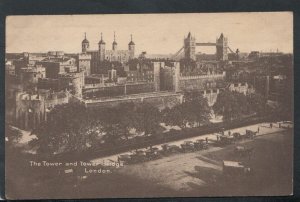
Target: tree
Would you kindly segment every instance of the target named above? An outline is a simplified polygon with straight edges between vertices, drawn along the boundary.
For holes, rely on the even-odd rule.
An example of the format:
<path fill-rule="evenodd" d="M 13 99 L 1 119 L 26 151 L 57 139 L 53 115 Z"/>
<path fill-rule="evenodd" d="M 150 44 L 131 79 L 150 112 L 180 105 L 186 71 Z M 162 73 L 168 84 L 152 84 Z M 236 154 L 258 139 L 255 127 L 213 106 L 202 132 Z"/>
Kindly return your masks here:
<path fill-rule="evenodd" d="M 182 105 L 177 105 L 172 108 L 167 108 L 162 111 L 163 120 L 167 125 L 178 126 L 182 128 L 185 128 L 188 121 L 186 119 L 184 115 L 183 117 L 183 109 Z"/>
<path fill-rule="evenodd" d="M 123 132 L 123 136 L 128 140 L 130 130 L 138 127 L 138 118 L 137 114 L 135 110 L 135 107 L 133 103 L 125 103 L 120 105 L 119 106 L 119 125 Z"/>
<path fill-rule="evenodd" d="M 155 134 L 158 128 L 159 128 L 160 118 L 160 114 L 158 109 L 150 104 L 146 103 L 141 103 L 143 104 L 138 104 L 136 107 L 137 119 L 136 124 L 136 128 L 138 131 L 145 132 L 146 135 L 151 134 Z"/>
<path fill-rule="evenodd" d="M 191 91 L 193 92 L 185 92 L 184 95 L 184 102 L 181 104 L 174 106 L 173 108 L 164 110 L 164 120 L 166 124 L 171 125 L 177 125 L 181 127 L 182 128 L 186 127 L 187 122 L 188 123 L 195 123 L 199 126 L 202 124 L 208 123 L 210 118 L 210 113 L 211 109 L 208 105 L 207 99 L 203 97 L 203 96 L 200 92 L 196 91 Z"/>
<path fill-rule="evenodd" d="M 14 128 L 8 124 L 6 122 L 5 126 L 5 130 L 6 144 L 6 148 L 10 148 L 8 149 L 15 147 L 15 144 L 19 142 L 22 137 L 22 135 L 21 131 L 15 128 Z"/>
<path fill-rule="evenodd" d="M 251 112 L 254 112 L 258 114 L 256 115 L 261 115 L 265 114 L 266 110 L 266 106 L 267 102 L 266 98 L 260 94 L 256 93 L 254 93 L 247 96 L 248 98 L 248 104 Z"/>
<path fill-rule="evenodd" d="M 183 110 L 182 111 L 185 118 L 188 122 L 196 122 L 198 126 L 208 123 L 211 115 L 211 108 L 209 107 L 207 99 L 203 97 L 202 93 L 198 91 L 193 91 L 191 92 L 185 92 L 184 95 L 184 101 L 182 105 Z"/>
<path fill-rule="evenodd" d="M 30 142 L 30 145 L 37 148 L 38 153 L 52 155 L 59 152 L 70 151 L 76 151 L 80 152 L 88 148 L 94 144 L 102 130 L 100 122 L 96 120 L 91 116 L 89 116 L 86 109 L 82 105 L 75 103 L 69 103 L 67 104 L 59 105 L 54 107 L 47 117 L 47 121 L 41 124 L 34 132 L 37 137 Z"/>
<path fill-rule="evenodd" d="M 213 107 L 215 113 L 223 115 L 223 119 L 227 121 L 230 121 L 237 118 L 241 117 L 241 115 L 245 114 L 249 111 L 249 107 L 248 105 L 246 96 L 244 94 L 232 91 L 226 90 L 217 95 L 218 96 L 216 102 Z"/>
<path fill-rule="evenodd" d="M 123 137 L 127 140 L 128 140 L 130 130 L 133 128 L 137 127 L 137 115 L 135 111 L 135 107 L 133 103 L 124 103 L 124 104 L 117 105 L 119 106 L 113 108 L 109 108 L 107 112 L 108 112 L 107 117 L 105 121 L 105 126 L 104 130 L 106 133 L 105 139 L 108 142 L 115 144 L 117 140 Z"/>

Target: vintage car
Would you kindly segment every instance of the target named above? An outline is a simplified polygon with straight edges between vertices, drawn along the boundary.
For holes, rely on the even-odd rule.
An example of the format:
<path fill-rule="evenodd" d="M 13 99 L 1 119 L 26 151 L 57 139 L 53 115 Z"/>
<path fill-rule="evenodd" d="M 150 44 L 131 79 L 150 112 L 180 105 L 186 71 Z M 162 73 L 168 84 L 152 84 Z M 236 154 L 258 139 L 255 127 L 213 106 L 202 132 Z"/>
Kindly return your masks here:
<path fill-rule="evenodd" d="M 245 138 L 248 138 L 253 139 L 256 135 L 257 132 L 250 130 L 246 130 Z"/>
<path fill-rule="evenodd" d="M 242 139 L 242 135 L 240 133 L 236 132 L 232 134 L 232 135 L 236 141 L 238 141 Z"/>
<path fill-rule="evenodd" d="M 240 156 L 250 156 L 252 153 L 254 149 L 255 148 L 247 148 L 243 146 L 236 146 L 234 150 L 234 153 L 239 155 Z"/>
<path fill-rule="evenodd" d="M 163 154 L 176 153 L 181 152 L 181 148 L 179 146 L 175 145 L 163 144 L 162 146 L 162 150 Z"/>
<path fill-rule="evenodd" d="M 160 157 L 160 153 L 158 148 L 156 147 L 153 147 L 149 148 L 149 149 L 145 151 L 147 159 L 152 160 L 152 159 L 156 159 Z"/>
<path fill-rule="evenodd" d="M 195 147 L 193 141 L 184 141 L 184 143 L 180 145 L 183 152 L 190 152 L 195 151 Z"/>
<path fill-rule="evenodd" d="M 194 146 L 196 150 L 208 149 L 208 145 L 205 140 L 201 139 L 199 139 L 194 142 Z"/>
<path fill-rule="evenodd" d="M 230 176 L 238 176 L 248 174 L 252 172 L 252 170 L 251 168 L 244 165 L 243 163 L 234 161 L 223 161 L 223 175 Z"/>
<path fill-rule="evenodd" d="M 131 157 L 131 162 L 134 163 L 138 163 L 143 162 L 147 160 L 146 153 L 145 151 L 141 150 L 137 150 L 130 155 Z"/>
<path fill-rule="evenodd" d="M 120 162 L 118 163 L 123 162 L 123 164 L 130 164 L 132 161 L 131 155 L 127 154 L 122 154 L 124 155 L 119 155 L 118 158 L 118 162 Z"/>
<path fill-rule="evenodd" d="M 234 150 L 235 152 L 239 152 L 244 151 L 247 149 L 243 146 L 236 146 Z"/>
<path fill-rule="evenodd" d="M 235 140 L 233 136 L 220 136 L 220 139 L 217 144 L 219 145 L 217 146 L 225 146 L 231 144 L 235 142 Z"/>

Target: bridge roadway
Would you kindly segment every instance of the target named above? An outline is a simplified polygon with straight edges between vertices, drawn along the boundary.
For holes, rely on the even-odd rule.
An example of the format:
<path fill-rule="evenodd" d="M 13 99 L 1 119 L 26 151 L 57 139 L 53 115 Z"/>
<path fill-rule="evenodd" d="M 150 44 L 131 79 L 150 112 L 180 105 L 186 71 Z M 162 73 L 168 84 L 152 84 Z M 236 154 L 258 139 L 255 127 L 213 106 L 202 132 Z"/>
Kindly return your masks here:
<path fill-rule="evenodd" d="M 209 42 L 205 43 L 196 43 L 196 46 L 217 46 L 217 43 L 214 43 Z"/>
<path fill-rule="evenodd" d="M 261 123 L 242 127 L 233 129 L 230 130 L 232 134 L 236 132 L 238 132 L 242 134 L 245 134 L 246 129 L 254 131 L 257 131 L 259 127 L 259 132 L 256 136 L 271 134 L 276 132 L 280 132 L 286 129 L 280 128 L 279 127 L 279 123 L 281 122 L 275 122 L 274 124 L 273 122 L 273 126 L 271 129 L 269 123 Z M 181 140 L 168 142 L 168 144 L 180 146 L 184 141 L 194 141 L 199 139 L 203 139 L 204 141 L 207 137 L 208 138 L 208 142 L 211 143 L 217 141 L 217 133 L 211 133 L 213 134 L 208 134 L 194 137 L 190 138 L 182 139 Z M 125 152 L 104 157 L 98 158 L 91 160 L 91 162 L 98 163 L 105 161 L 108 161 L 117 162 L 118 156 L 120 155 L 127 154 L 131 154 L 132 149 L 131 151 Z M 158 147 L 156 148 L 162 149 L 162 147 L 160 147 L 164 144 L 162 144 L 153 145 L 153 147 Z M 226 132 L 225 130 L 225 135 L 228 135 L 228 129 Z M 289 125 L 293 127 L 293 126 L 294 125 L 290 124 Z M 144 150 L 146 149 L 141 149 Z"/>

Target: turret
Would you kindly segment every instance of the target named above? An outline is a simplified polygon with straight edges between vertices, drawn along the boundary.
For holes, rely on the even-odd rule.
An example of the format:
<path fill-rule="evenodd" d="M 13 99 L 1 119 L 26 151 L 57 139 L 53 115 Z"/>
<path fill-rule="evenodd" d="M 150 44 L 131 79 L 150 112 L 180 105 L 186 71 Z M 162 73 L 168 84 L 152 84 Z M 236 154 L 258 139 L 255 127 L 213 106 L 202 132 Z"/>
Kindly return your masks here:
<path fill-rule="evenodd" d="M 131 36 L 131 40 L 128 45 L 129 54 L 129 58 L 132 59 L 134 58 L 135 48 L 135 43 L 133 42 L 132 35 Z"/>
<path fill-rule="evenodd" d="M 85 37 L 83 41 L 82 42 L 82 52 L 85 53 L 89 50 L 89 42 L 86 37 L 86 33 L 85 32 Z"/>
<path fill-rule="evenodd" d="M 101 39 L 98 44 L 99 48 L 99 53 L 100 61 L 104 61 L 105 59 L 105 43 L 103 39 L 102 32 L 101 35 Z"/>
<path fill-rule="evenodd" d="M 115 39 L 115 31 L 114 33 L 114 40 L 112 44 L 112 50 L 115 50 L 113 51 L 117 50 L 117 43 Z"/>
<path fill-rule="evenodd" d="M 239 60 L 239 53 L 240 53 L 239 49 L 236 49 L 236 59 Z"/>

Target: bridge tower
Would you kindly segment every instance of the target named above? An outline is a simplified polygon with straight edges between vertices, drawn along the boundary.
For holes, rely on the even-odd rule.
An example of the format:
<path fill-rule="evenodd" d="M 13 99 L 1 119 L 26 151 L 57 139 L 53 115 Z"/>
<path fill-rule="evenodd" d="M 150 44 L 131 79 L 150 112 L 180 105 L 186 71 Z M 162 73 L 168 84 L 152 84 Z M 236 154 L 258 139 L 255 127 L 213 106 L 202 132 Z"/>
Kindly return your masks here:
<path fill-rule="evenodd" d="M 187 59 L 196 60 L 195 52 L 196 46 L 195 37 L 192 37 L 191 33 L 189 31 L 187 38 L 184 39 L 184 50 L 185 58 Z"/>
<path fill-rule="evenodd" d="M 225 61 L 228 60 L 228 39 L 225 37 L 224 36 L 222 32 L 219 38 L 217 38 L 216 43 L 216 56 L 217 60 Z"/>

